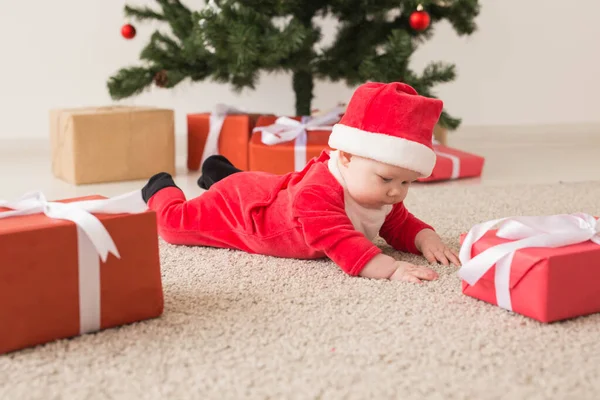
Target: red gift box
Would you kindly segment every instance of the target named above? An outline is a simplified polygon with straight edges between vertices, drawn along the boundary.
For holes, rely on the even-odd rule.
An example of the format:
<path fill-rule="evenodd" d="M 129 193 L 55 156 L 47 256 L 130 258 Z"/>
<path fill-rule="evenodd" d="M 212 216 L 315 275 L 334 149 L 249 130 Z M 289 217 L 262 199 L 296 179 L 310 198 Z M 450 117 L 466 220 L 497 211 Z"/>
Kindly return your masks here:
<path fill-rule="evenodd" d="M 461 235 L 461 266 L 462 290 L 465 295 L 493 304 L 545 323 L 568 319 L 600 312 L 600 225 L 594 217 L 581 214 L 573 214 L 545 217 L 526 217 L 508 219 L 504 228 L 487 230 L 477 240 L 477 233 L 467 241 L 467 235 Z"/>
<path fill-rule="evenodd" d="M 249 148 L 249 169 L 252 171 L 259 171 L 268 172 L 280 175 L 302 169 L 309 160 L 320 155 L 323 150 L 329 149 L 328 142 L 332 130 L 312 130 L 306 133 L 305 143 L 299 143 L 299 140 L 293 140 L 273 145 L 268 145 L 263 142 L 261 127 L 268 126 L 275 122 L 276 117 L 262 117 L 257 121 L 256 130 L 251 137 Z M 293 117 L 294 120 L 300 121 L 300 117 Z"/>
<path fill-rule="evenodd" d="M 220 154 L 230 160 L 234 166 L 245 171 L 249 169 L 248 152 L 249 143 L 252 131 L 259 117 L 263 115 L 259 113 L 245 113 L 224 105 L 218 105 L 215 113 L 199 113 L 187 115 L 187 127 L 188 149 L 187 166 L 189 170 L 194 171 L 199 170 L 204 160 L 209 156 L 215 154 Z"/>
<path fill-rule="evenodd" d="M 485 159 L 482 157 L 474 154 L 459 150 L 439 144 L 434 144 L 433 148 L 437 156 L 436 163 L 431 175 L 426 178 L 421 178 L 417 180 L 420 182 L 429 182 L 442 181 L 446 180 L 481 176 Z"/>
<path fill-rule="evenodd" d="M 328 144 L 333 125 L 341 119 L 343 109 L 338 107 L 323 115 L 312 117 L 286 117 L 262 116 L 257 122 L 250 142 L 249 153 L 249 169 L 253 171 L 260 171 L 281 174 L 302 170 L 309 160 L 320 155 L 323 150 L 331 149 Z"/>
<path fill-rule="evenodd" d="M 40 194 L 28 196 L 26 201 L 0 204 L 0 354 L 48 342 L 157 317 L 163 313 L 163 297 L 155 211 L 147 211 L 139 192 L 107 200 L 100 196 L 92 196 L 55 202 L 46 202 Z M 30 215 L 14 215 L 25 210 L 29 208 Z M 42 213 L 43 206 L 51 214 L 52 218 Z M 92 209 L 80 205 L 84 200 Z"/>

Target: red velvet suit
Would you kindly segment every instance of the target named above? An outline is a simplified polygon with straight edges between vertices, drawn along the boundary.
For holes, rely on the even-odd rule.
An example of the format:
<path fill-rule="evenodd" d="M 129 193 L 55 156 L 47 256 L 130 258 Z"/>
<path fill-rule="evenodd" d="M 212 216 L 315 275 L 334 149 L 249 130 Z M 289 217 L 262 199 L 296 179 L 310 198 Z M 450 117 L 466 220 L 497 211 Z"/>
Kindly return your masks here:
<path fill-rule="evenodd" d="M 355 228 L 345 212 L 343 188 L 328 169 L 327 162 L 330 156 L 325 151 L 319 157 L 310 161 L 304 170 L 280 176 L 259 172 L 243 172 L 234 174 L 216 183 L 207 191 L 195 198 L 187 201 L 182 191 L 176 187 L 167 187 L 158 191 L 148 201 L 149 208 L 157 212 L 159 233 L 164 240 L 172 244 L 197 245 L 236 249 L 252 253 L 291 258 L 306 259 L 328 257 L 349 275 L 358 275 L 367 263 L 382 251 Z M 420 230 L 432 227 L 410 214 L 400 202 L 393 207 L 380 230 L 379 235 L 395 249 L 420 254 L 415 245 L 415 237 Z"/>

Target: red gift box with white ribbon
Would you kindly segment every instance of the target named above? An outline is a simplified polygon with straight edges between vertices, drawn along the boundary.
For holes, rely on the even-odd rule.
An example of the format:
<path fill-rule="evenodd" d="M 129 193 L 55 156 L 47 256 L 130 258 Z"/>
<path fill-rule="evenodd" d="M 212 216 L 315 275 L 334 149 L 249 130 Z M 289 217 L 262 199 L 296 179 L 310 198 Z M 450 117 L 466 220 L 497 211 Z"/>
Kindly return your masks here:
<path fill-rule="evenodd" d="M 286 117 L 262 116 L 257 122 L 253 132 L 249 147 L 249 169 L 253 171 L 259 171 L 277 174 L 284 174 L 295 171 L 301 171 L 311 159 L 320 155 L 322 151 L 330 149 L 328 143 L 333 127 L 342 117 L 344 109 L 341 105 L 325 113 L 311 116 L 295 117 Z"/>
<path fill-rule="evenodd" d="M 93 196 L 49 202 L 42 192 L 31 192 L 14 201 L 0 200 L 0 354 L 9 352 L 64 338 L 68 338 L 161 316 L 164 304 L 160 265 L 159 246 L 155 212 L 147 209 L 140 190 L 107 199 L 101 196 Z"/>
<path fill-rule="evenodd" d="M 463 281 L 462 288 L 464 294 L 545 323 L 558 321 L 600 312 L 600 224 L 595 217 L 582 213 L 545 216 L 532 216 L 503 218 L 476 225 L 465 235 L 461 236 L 460 260 L 462 265 L 458 273 Z M 497 224 L 499 229 L 493 229 Z"/>
<path fill-rule="evenodd" d="M 438 142 L 434 140 L 433 148 L 437 157 L 435 165 L 431 175 L 426 178 L 421 178 L 417 180 L 420 182 L 431 182 L 455 179 L 477 177 L 481 176 L 483 170 L 485 159 L 480 156 L 439 144 Z"/>

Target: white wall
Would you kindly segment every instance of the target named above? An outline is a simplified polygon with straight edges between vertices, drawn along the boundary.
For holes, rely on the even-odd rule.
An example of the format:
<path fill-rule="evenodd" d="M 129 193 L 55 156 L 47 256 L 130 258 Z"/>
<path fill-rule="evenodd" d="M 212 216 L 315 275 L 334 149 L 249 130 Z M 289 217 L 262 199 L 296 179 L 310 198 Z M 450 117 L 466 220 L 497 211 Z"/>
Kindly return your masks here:
<path fill-rule="evenodd" d="M 442 60 L 457 63 L 459 76 L 455 82 L 439 87 L 438 92 L 452 114 L 462 117 L 465 125 L 536 124 L 600 122 L 600 25 L 596 22 L 600 11 L 600 2 L 596 0 L 561 1 L 557 0 L 483 0 L 482 13 L 478 19 L 479 31 L 472 37 L 458 38 L 448 25 L 437 25 L 435 38 L 422 47 L 414 57 L 413 66 L 419 70 L 430 60 Z M 111 104 L 106 88 L 106 79 L 120 67 L 137 62 L 139 53 L 152 31 L 152 27 L 138 24 L 138 36 L 130 42 L 120 37 L 123 1 L 79 0 L 60 0 L 28 2 L 0 1 L 0 118 L 0 138 L 47 137 L 47 113 L 49 108 Z M 139 97 L 125 100 L 124 104 L 145 104 L 174 108 L 177 113 L 177 134 L 185 134 L 185 113 L 210 110 L 216 101 L 230 103 L 255 111 L 263 110 L 285 114 L 293 112 L 294 99 L 289 76 L 263 76 L 258 90 L 237 96 L 227 87 L 211 83 L 184 84 L 171 91 L 156 89 Z M 316 90 L 315 107 L 327 107 L 350 97 L 352 90 L 340 84 L 320 83 Z M 328 37 L 335 31 L 332 22 L 325 24 L 325 32 Z M 131 0 L 130 4 L 154 4 L 149 0 Z M 187 4 L 199 6 L 204 2 L 188 0 Z"/>

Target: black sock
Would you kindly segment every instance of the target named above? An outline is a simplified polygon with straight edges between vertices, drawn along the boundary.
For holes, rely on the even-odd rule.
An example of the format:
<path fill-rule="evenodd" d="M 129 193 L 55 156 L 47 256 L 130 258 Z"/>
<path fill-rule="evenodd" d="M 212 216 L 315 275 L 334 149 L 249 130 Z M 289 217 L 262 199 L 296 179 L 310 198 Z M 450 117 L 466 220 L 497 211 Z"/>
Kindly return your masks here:
<path fill-rule="evenodd" d="M 142 194 L 143 200 L 147 203 L 151 197 L 159 191 L 165 188 L 170 187 L 177 187 L 170 174 L 164 172 L 153 175 L 142 189 Z"/>
<path fill-rule="evenodd" d="M 206 159 L 202 166 L 202 174 L 197 182 L 201 189 L 208 189 L 215 183 L 235 173 L 242 172 L 242 171 L 234 166 L 228 159 L 221 155 L 213 155 Z"/>

